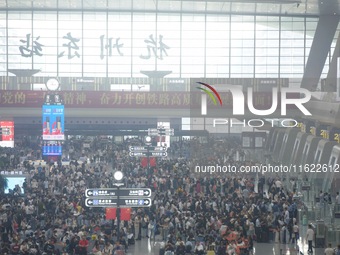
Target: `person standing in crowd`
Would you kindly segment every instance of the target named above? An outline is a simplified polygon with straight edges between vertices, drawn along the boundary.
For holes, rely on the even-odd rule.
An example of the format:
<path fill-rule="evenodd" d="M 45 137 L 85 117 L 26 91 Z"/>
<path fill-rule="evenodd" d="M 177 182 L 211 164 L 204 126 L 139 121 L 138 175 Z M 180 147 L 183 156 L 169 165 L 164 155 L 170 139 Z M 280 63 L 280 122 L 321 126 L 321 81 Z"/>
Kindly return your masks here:
<path fill-rule="evenodd" d="M 102 255 L 112 255 L 113 253 L 114 248 L 112 244 L 108 241 L 106 241 L 105 244 L 104 248 L 102 250 Z"/>
<path fill-rule="evenodd" d="M 335 255 L 340 255 L 340 246 L 339 244 L 335 250 Z"/>
<path fill-rule="evenodd" d="M 134 220 L 134 228 L 136 240 L 141 240 L 141 219 L 140 215 L 137 215 Z"/>
<path fill-rule="evenodd" d="M 89 245 L 89 241 L 86 239 L 86 235 L 82 235 L 81 240 L 80 239 L 78 246 L 79 244 L 79 252 L 80 250 L 79 254 L 82 255 L 87 255 L 87 250 Z"/>
<path fill-rule="evenodd" d="M 306 239 L 308 243 L 308 252 L 312 253 L 313 251 L 313 244 L 315 232 L 314 231 L 311 224 L 309 224 L 308 227 L 306 235 Z"/>
<path fill-rule="evenodd" d="M 134 232 L 134 237 L 138 240 L 147 235 L 151 237 L 155 236 L 147 229 L 153 229 L 155 234 L 163 235 L 164 241 L 182 240 L 193 247 L 201 241 L 209 247 L 212 242 L 219 243 L 226 252 L 227 247 L 236 249 L 242 243 L 242 249 L 249 248 L 256 231 L 258 241 L 267 242 L 269 229 L 277 229 L 279 225 L 292 221 L 292 216 L 286 212 L 293 200 L 292 194 L 286 191 L 280 180 L 274 179 L 268 182 L 268 190 L 265 194 L 255 192 L 256 180 L 252 176 L 224 175 L 212 178 L 191 175 L 190 165 L 220 164 L 233 163 L 238 167 L 255 163 L 249 162 L 230 161 L 236 152 L 243 152 L 238 148 L 239 140 L 225 139 L 217 143 L 213 138 L 209 138 L 207 144 L 201 143 L 196 139 L 175 142 L 171 145 L 180 148 L 179 154 L 184 158 L 173 158 L 158 161 L 150 170 L 142 167 L 140 162 L 133 157 L 129 157 L 129 145 L 142 145 L 143 141 L 136 139 L 126 140 L 119 144 L 112 141 L 106 149 L 99 148 L 101 152 L 100 161 L 95 163 L 88 161 L 82 163 L 72 159 L 68 165 L 59 163 L 52 167 L 44 166 L 41 172 L 27 165 L 27 170 L 30 175 L 25 198 L 15 197 L 9 201 L 0 197 L 0 206 L 4 206 L 3 224 L 1 235 L 10 235 L 11 242 L 20 244 L 23 240 L 22 236 L 29 232 L 29 224 L 42 245 L 49 239 L 66 243 L 61 234 L 68 232 L 70 241 L 67 249 L 70 254 L 79 254 L 80 242 L 78 238 L 84 234 L 98 239 L 99 247 L 105 243 L 101 254 L 112 255 L 111 242 L 115 242 L 117 235 L 112 233 L 112 224 L 96 211 L 83 206 L 85 189 L 96 187 L 109 188 L 114 179 L 111 169 L 123 171 L 126 187 L 154 187 L 154 199 L 152 207 L 133 210 L 130 223 L 121 222 L 126 232 L 121 231 L 122 235 L 130 236 Z M 101 147 L 99 142 L 82 152 L 82 141 L 65 141 L 65 145 L 73 148 L 73 157 L 80 155 L 91 159 L 98 156 L 94 148 Z M 200 150 L 212 152 L 210 155 L 201 154 Z M 43 190 L 53 190 L 58 192 L 49 194 Z M 192 158 L 189 166 L 186 154 Z M 261 177 L 262 186 L 267 182 Z M 147 225 L 141 223 L 142 218 Z M 227 246 L 226 238 L 230 238 Z M 23 226 L 24 230 L 17 226 Z"/>
<path fill-rule="evenodd" d="M 340 207 L 340 196 L 339 192 L 336 192 L 336 195 L 335 202 L 338 207 Z"/>
<path fill-rule="evenodd" d="M 324 254 L 327 255 L 335 255 L 335 251 L 332 247 L 332 245 L 333 244 L 329 243 L 327 248 L 324 250 Z"/>
<path fill-rule="evenodd" d="M 292 243 L 294 244 L 295 242 L 296 244 L 299 238 L 299 227 L 295 221 L 295 223 L 293 226 Z"/>

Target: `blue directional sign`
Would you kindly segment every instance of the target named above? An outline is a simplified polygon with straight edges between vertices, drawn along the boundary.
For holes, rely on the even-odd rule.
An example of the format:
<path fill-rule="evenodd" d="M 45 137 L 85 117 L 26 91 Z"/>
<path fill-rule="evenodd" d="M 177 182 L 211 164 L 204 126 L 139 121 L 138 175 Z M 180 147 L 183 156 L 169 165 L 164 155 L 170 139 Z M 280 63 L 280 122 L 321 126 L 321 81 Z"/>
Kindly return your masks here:
<path fill-rule="evenodd" d="M 151 189 L 147 188 L 120 188 L 119 191 L 119 195 L 121 198 L 128 197 L 151 197 Z M 118 195 L 118 189 L 114 188 L 97 188 L 93 189 L 86 189 L 85 194 L 86 197 L 92 197 L 102 196 L 117 197 Z"/>
<path fill-rule="evenodd" d="M 93 198 L 86 198 L 85 201 L 85 205 L 88 207 L 113 207 L 118 205 L 118 199 L 115 197 L 95 197 Z M 120 198 L 119 201 L 119 206 L 122 207 L 150 207 L 151 205 L 151 199 L 149 198 L 143 198 L 143 199 L 136 197 L 133 197 L 129 198 Z"/>
<path fill-rule="evenodd" d="M 129 154 L 132 157 L 145 157 L 149 156 L 156 157 L 165 157 L 167 156 L 167 152 L 165 151 L 130 151 Z"/>
<path fill-rule="evenodd" d="M 167 151 L 167 147 L 165 146 L 129 146 L 129 151 L 134 152 L 139 152 L 156 151 L 165 151 L 163 152 Z"/>

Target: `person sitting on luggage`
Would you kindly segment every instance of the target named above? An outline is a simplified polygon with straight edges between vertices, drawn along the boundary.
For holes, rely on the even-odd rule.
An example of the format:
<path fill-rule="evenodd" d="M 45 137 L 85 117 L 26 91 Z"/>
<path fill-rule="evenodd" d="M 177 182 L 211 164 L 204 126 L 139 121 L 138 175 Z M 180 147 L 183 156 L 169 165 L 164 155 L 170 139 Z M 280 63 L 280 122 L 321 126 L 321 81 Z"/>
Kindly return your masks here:
<path fill-rule="evenodd" d="M 187 253 L 191 253 L 193 246 L 192 242 L 188 240 L 185 245 L 186 251 Z"/>
<path fill-rule="evenodd" d="M 124 237 L 122 236 L 121 235 L 119 242 L 124 248 L 125 251 L 127 251 L 128 245 Z"/>
<path fill-rule="evenodd" d="M 195 247 L 195 254 L 198 255 L 203 255 L 204 253 L 204 249 L 203 242 L 198 242 Z"/>
<path fill-rule="evenodd" d="M 185 255 L 186 253 L 186 248 L 183 241 L 180 241 L 180 242 L 176 249 L 176 255 Z"/>
<path fill-rule="evenodd" d="M 173 253 L 175 249 L 174 250 L 174 246 L 169 240 L 165 246 L 164 251 L 165 249 L 165 254 L 169 253 L 167 254 L 171 254 Z"/>
<path fill-rule="evenodd" d="M 113 247 L 113 250 L 116 251 L 121 250 L 125 250 L 125 247 L 118 241 L 116 241 Z"/>

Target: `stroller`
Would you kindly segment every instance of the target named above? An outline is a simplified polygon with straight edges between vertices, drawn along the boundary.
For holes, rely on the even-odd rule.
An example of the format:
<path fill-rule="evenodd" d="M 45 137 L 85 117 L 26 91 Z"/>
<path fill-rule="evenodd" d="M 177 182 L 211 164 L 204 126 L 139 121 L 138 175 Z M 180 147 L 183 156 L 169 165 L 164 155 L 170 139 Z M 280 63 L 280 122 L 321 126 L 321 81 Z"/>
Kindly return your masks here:
<path fill-rule="evenodd" d="M 133 234 L 129 234 L 127 235 L 128 241 L 128 245 L 134 245 L 135 243 L 134 235 Z"/>

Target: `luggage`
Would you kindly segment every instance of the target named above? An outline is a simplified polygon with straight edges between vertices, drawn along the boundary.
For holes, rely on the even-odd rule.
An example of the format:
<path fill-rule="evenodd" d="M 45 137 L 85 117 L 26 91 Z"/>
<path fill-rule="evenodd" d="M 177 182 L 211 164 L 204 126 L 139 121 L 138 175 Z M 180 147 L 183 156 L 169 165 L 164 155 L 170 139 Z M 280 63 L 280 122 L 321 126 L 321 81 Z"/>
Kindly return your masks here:
<path fill-rule="evenodd" d="M 134 245 L 135 243 L 134 235 L 133 234 L 129 234 L 127 235 L 128 239 L 128 245 Z"/>
<path fill-rule="evenodd" d="M 164 255 L 165 253 L 165 249 L 164 248 L 160 248 L 159 253 L 159 255 Z"/>

